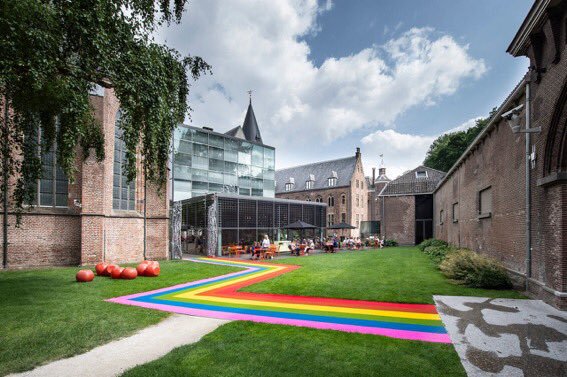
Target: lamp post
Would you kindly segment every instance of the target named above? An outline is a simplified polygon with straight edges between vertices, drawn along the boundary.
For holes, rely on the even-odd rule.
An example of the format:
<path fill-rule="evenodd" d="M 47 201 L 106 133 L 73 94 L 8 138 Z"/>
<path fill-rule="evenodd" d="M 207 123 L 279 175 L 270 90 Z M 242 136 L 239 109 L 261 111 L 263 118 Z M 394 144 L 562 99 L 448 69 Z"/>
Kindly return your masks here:
<path fill-rule="evenodd" d="M 525 104 L 520 105 L 501 115 L 508 123 L 513 133 L 525 133 L 525 199 L 526 215 L 525 219 L 526 227 L 526 273 L 525 288 L 528 292 L 529 284 L 529 280 L 531 277 L 532 244 L 531 235 L 531 159 L 530 151 L 531 137 L 531 133 L 541 133 L 541 127 L 531 128 L 530 99 L 530 81 L 528 78 L 525 85 Z M 520 122 L 521 118 L 520 113 L 525 106 L 525 129 L 521 130 Z"/>

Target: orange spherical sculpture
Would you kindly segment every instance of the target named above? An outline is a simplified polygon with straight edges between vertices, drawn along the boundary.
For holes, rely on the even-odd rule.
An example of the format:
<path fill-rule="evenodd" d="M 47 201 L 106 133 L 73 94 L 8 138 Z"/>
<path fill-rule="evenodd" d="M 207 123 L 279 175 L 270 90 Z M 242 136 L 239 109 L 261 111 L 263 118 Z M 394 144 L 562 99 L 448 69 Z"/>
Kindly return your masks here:
<path fill-rule="evenodd" d="M 108 264 L 104 272 L 105 275 L 107 276 L 111 276 L 112 270 L 120 266 L 113 264 Z"/>
<path fill-rule="evenodd" d="M 120 279 L 121 277 L 122 271 L 123 273 L 124 268 L 122 268 L 118 266 L 116 266 L 116 267 L 112 269 L 111 276 L 114 279 Z"/>
<path fill-rule="evenodd" d="M 95 266 L 96 274 L 100 276 L 105 275 L 105 271 L 108 265 L 105 263 L 99 263 Z"/>
<path fill-rule="evenodd" d="M 121 276 L 122 279 L 129 279 L 127 280 L 135 279 L 138 275 L 136 268 L 128 267 L 122 271 Z"/>
<path fill-rule="evenodd" d="M 146 268 L 145 273 L 144 275 L 148 277 L 155 277 L 159 276 L 160 272 L 160 268 L 158 263 L 157 267 L 155 264 L 151 264 L 153 265 L 150 265 Z"/>
<path fill-rule="evenodd" d="M 92 270 L 80 270 L 76 275 L 76 281 L 79 282 L 89 282 L 93 280 L 94 278 L 94 274 Z"/>
<path fill-rule="evenodd" d="M 146 270 L 149 264 L 147 263 L 143 263 L 143 262 L 139 264 L 136 269 L 139 276 L 144 276 Z"/>
<path fill-rule="evenodd" d="M 149 264 L 152 262 L 148 260 L 143 260 L 140 264 Z"/>

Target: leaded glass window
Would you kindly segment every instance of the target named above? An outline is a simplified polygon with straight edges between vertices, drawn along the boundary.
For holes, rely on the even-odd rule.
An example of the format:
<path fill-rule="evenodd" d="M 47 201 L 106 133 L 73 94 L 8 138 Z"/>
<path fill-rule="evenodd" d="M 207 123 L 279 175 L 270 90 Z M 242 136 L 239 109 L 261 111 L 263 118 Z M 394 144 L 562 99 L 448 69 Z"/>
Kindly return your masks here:
<path fill-rule="evenodd" d="M 115 127 L 114 150 L 113 188 L 113 209 L 128 210 L 135 210 L 135 181 L 129 182 L 128 183 L 126 171 L 126 148 L 125 143 L 123 140 L 123 131 L 120 126 L 121 112 L 119 111 L 116 116 Z"/>
<path fill-rule="evenodd" d="M 37 193 L 33 203 L 43 207 L 67 207 L 68 191 L 68 179 L 63 170 L 57 161 L 57 144 L 55 139 L 50 147 L 46 150 L 44 145 L 46 141 L 40 129 L 39 134 L 32 137 L 38 137 L 40 158 L 42 167 L 42 174 L 37 186 Z M 57 128 L 59 128 L 59 123 L 57 122 Z"/>

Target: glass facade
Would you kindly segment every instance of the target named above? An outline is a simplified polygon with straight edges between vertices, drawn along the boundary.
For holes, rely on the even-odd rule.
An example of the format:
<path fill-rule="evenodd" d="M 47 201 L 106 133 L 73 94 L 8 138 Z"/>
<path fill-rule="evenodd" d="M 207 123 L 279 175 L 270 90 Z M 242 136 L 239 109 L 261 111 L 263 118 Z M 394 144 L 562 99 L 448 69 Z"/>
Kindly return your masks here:
<path fill-rule="evenodd" d="M 324 231 L 327 208 L 324 203 L 305 202 L 293 200 L 270 198 L 257 198 L 226 194 L 217 194 L 209 195 L 182 201 L 182 220 L 181 229 L 187 233 L 188 251 L 201 252 L 197 247 L 207 248 L 207 231 L 214 227 L 217 231 L 218 237 L 218 255 L 228 246 L 237 244 L 248 245 L 256 241 L 261 241 L 265 233 L 273 243 L 302 236 L 314 239 L 322 237 Z M 317 228 L 303 231 L 285 229 L 286 226 L 299 220 L 313 225 Z M 216 218 L 213 222 L 209 217 L 209 210 L 210 206 L 216 206 Z"/>
<path fill-rule="evenodd" d="M 174 200 L 178 201 L 200 196 L 210 193 L 230 193 L 248 196 L 269 197 L 275 197 L 275 148 L 268 146 L 249 142 L 245 140 L 203 129 L 187 126 L 179 126 L 175 132 L 174 141 Z"/>

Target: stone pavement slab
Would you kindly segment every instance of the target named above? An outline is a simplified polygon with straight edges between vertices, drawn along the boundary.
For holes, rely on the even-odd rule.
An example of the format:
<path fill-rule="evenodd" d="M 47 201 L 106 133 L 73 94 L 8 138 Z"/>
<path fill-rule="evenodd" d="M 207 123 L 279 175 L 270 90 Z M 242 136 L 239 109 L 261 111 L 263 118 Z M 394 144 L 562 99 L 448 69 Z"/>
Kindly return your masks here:
<path fill-rule="evenodd" d="M 8 376 L 18 376 L 35 377 L 54 376 L 58 377 L 75 376 L 89 377 L 118 376 L 128 369 L 157 359 L 165 355 L 177 347 L 196 342 L 204 336 L 229 321 L 219 319 L 196 317 L 184 315 L 173 315 L 158 324 L 148 327 L 129 337 L 117 340 L 95 348 L 83 354 L 60 360 L 38 367 L 34 370 L 18 374 L 13 374 Z"/>
<path fill-rule="evenodd" d="M 434 296 L 438 311 L 469 377 L 484 376 L 528 377 L 567 376 L 567 313 L 554 308 L 539 300 L 495 299 L 476 297 L 444 296 Z"/>

